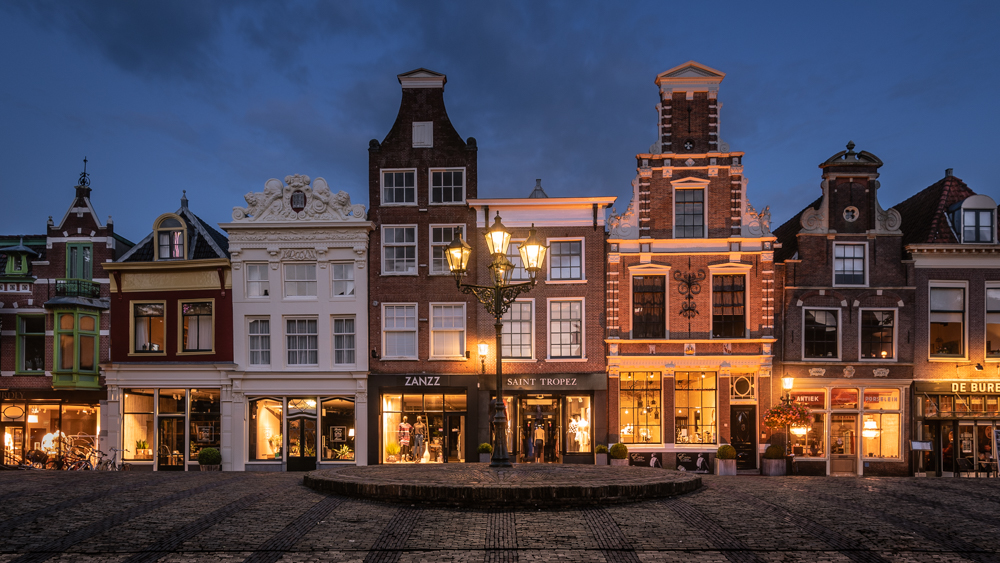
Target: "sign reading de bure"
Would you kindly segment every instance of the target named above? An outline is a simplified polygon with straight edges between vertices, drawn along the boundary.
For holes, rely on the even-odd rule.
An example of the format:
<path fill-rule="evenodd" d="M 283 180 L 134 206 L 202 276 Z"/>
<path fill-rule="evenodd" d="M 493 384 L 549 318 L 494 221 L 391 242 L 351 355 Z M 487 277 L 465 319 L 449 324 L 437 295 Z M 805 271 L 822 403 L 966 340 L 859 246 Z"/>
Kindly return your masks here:
<path fill-rule="evenodd" d="M 928 393 L 968 393 L 991 394 L 1000 394 L 1000 380 L 995 381 L 963 381 L 941 382 L 915 382 L 915 388 L 917 392 Z"/>

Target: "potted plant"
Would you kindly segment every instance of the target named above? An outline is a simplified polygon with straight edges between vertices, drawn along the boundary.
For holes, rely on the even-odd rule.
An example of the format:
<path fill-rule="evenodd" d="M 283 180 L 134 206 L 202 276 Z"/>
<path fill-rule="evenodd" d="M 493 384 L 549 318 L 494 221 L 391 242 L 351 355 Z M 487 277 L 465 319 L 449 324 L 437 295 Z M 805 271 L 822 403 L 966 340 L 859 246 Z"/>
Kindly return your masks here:
<path fill-rule="evenodd" d="M 218 449 L 211 447 L 201 448 L 198 454 L 198 460 L 201 471 L 221 471 L 221 466 L 222 456 Z"/>
<path fill-rule="evenodd" d="M 602 444 L 596 446 L 596 465 L 603 466 L 608 465 L 608 447 Z"/>
<path fill-rule="evenodd" d="M 478 446 L 479 460 L 480 463 L 490 463 L 493 450 L 492 445 L 484 442 Z"/>
<path fill-rule="evenodd" d="M 136 440 L 136 450 L 135 454 L 137 459 L 150 459 L 152 455 L 151 449 L 150 449 L 146 440 Z"/>
<path fill-rule="evenodd" d="M 765 451 L 761 470 L 762 475 L 775 476 L 782 476 L 786 474 L 786 464 L 784 450 L 781 446 L 775 445 L 769 445 Z"/>
<path fill-rule="evenodd" d="M 723 444 L 717 449 L 716 464 L 716 475 L 737 475 L 736 462 L 736 456 L 737 452 L 733 446 L 728 444 Z"/>
<path fill-rule="evenodd" d="M 615 443 L 609 450 L 611 458 L 611 465 L 616 466 L 625 466 L 629 465 L 628 454 L 628 449 L 626 445 L 622 443 Z"/>
<path fill-rule="evenodd" d="M 340 448 L 336 448 L 332 450 L 332 452 L 337 460 L 354 460 L 354 452 L 347 444 L 343 444 Z"/>
<path fill-rule="evenodd" d="M 395 443 L 391 443 L 386 446 L 386 461 L 389 463 L 393 463 L 399 461 L 399 456 L 401 449 L 399 444 Z"/>

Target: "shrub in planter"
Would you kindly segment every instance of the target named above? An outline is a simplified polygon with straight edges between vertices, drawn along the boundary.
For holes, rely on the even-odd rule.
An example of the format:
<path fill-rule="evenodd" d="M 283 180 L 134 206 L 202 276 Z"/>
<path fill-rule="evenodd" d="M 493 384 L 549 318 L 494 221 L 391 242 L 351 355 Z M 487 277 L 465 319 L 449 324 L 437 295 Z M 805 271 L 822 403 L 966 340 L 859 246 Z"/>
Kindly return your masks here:
<path fill-rule="evenodd" d="M 736 460 L 736 451 L 734 447 L 728 444 L 724 444 L 719 447 L 717 451 L 717 459 L 727 460 L 731 459 Z"/>
<path fill-rule="evenodd" d="M 211 447 L 201 448 L 198 454 L 198 460 L 201 471 L 219 470 L 221 466 L 222 456 L 218 449 Z"/>
<path fill-rule="evenodd" d="M 608 447 L 602 444 L 596 446 L 595 453 L 595 464 L 602 466 L 608 465 Z"/>
<path fill-rule="evenodd" d="M 611 458 L 611 465 L 628 465 L 628 449 L 626 445 L 621 443 L 615 443 L 609 450 Z"/>
<path fill-rule="evenodd" d="M 762 475 L 779 476 L 786 474 L 786 462 L 783 448 L 776 445 L 771 445 L 765 451 L 763 456 L 762 471 Z"/>
<path fill-rule="evenodd" d="M 769 445 L 765 451 L 764 455 L 764 459 L 784 459 L 785 455 L 784 450 L 781 446 L 775 445 Z"/>
<path fill-rule="evenodd" d="M 721 475 L 737 475 L 736 464 L 736 451 L 734 447 L 725 443 L 719 447 L 717 451 L 716 462 L 716 474 Z"/>
<path fill-rule="evenodd" d="M 478 446 L 479 460 L 482 463 L 490 463 L 491 459 L 491 455 L 493 451 L 492 445 L 488 443 L 483 443 Z"/>

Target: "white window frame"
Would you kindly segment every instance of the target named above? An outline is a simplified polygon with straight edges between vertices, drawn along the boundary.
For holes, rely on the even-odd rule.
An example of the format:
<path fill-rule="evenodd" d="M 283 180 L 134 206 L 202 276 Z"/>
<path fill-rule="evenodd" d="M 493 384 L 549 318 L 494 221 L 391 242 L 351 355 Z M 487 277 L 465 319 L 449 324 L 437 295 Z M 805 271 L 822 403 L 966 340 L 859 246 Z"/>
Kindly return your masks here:
<path fill-rule="evenodd" d="M 331 318 L 331 362 L 335 368 L 340 368 L 353 367 L 357 365 L 358 349 L 358 325 L 356 316 L 352 315 L 336 315 Z M 337 336 L 346 336 L 350 335 L 353 341 L 353 345 L 350 349 L 354 355 L 354 362 L 338 362 L 337 357 L 338 349 L 336 344 Z M 349 320 L 353 322 L 354 328 L 352 332 L 348 333 L 346 332 L 338 333 L 336 327 L 337 321 Z M 347 350 L 346 346 L 343 350 Z"/>
<path fill-rule="evenodd" d="M 270 268 L 268 262 L 245 262 L 243 267 L 245 282 L 245 292 L 244 296 L 249 299 L 260 300 L 271 299 L 269 274 Z M 262 280 L 251 280 L 249 275 L 252 268 L 259 268 L 262 267 L 267 277 Z M 260 287 L 268 293 L 265 295 L 251 295 L 250 288 L 252 284 L 264 284 Z"/>
<path fill-rule="evenodd" d="M 833 287 L 867 287 L 869 284 L 869 273 L 870 269 L 869 258 L 869 246 L 867 242 L 848 242 L 834 242 L 832 250 L 832 273 L 831 282 Z M 837 269 L 836 264 L 836 251 L 837 247 L 845 247 L 847 246 L 859 246 L 863 247 L 864 255 L 863 260 L 864 276 L 864 280 L 862 284 L 854 284 L 840 283 L 836 282 Z"/>
<path fill-rule="evenodd" d="M 546 239 L 546 244 L 549 248 L 545 259 L 547 263 L 546 272 L 546 284 L 583 284 L 587 282 L 586 273 L 586 242 L 584 237 L 553 237 Z M 580 242 L 580 279 L 567 278 L 553 279 L 552 274 L 553 255 L 551 247 L 553 243 L 560 242 Z"/>
<path fill-rule="evenodd" d="M 466 167 L 439 167 L 428 169 L 428 205 L 437 206 L 442 206 L 465 205 L 467 197 L 467 180 Z M 436 172 L 455 172 L 460 171 L 462 175 L 462 197 L 460 201 L 444 202 L 435 202 L 433 198 L 433 174 Z"/>
<path fill-rule="evenodd" d="M 246 361 L 249 369 L 253 369 L 270 368 L 273 354 L 272 337 L 273 332 L 273 325 L 269 316 L 248 316 L 246 319 L 246 338 L 247 354 Z M 256 337 L 260 338 L 264 336 L 262 333 L 255 334 L 251 332 L 251 327 L 253 323 L 259 321 L 268 321 L 268 331 L 266 335 L 268 363 L 254 363 L 252 360 L 253 352 L 262 353 L 263 349 L 255 350 L 252 344 L 253 339 Z"/>
<path fill-rule="evenodd" d="M 382 303 L 381 308 L 381 328 L 382 360 L 417 360 L 419 357 L 419 305 L 415 302 L 401 302 L 399 303 Z M 411 356 L 388 356 L 388 349 L 386 344 L 388 332 L 405 332 L 413 334 L 414 346 L 414 354 Z M 386 307 L 412 307 L 414 312 L 414 326 L 411 328 L 386 328 Z"/>
<path fill-rule="evenodd" d="M 629 274 L 628 283 L 629 293 L 630 297 L 627 306 L 627 314 L 629 318 L 629 338 L 633 340 L 634 314 L 634 301 L 632 300 L 633 276 L 664 276 L 665 280 L 664 287 L 665 294 L 664 301 L 664 314 L 666 326 L 664 336 L 664 340 L 670 340 L 670 298 L 671 292 L 670 276 L 671 266 L 651 264 L 642 264 L 628 267 Z"/>
<path fill-rule="evenodd" d="M 927 324 L 925 328 L 927 337 L 926 346 L 924 351 L 927 355 L 928 361 L 933 362 L 955 363 L 957 361 L 968 361 L 969 355 L 969 304 L 970 298 L 968 282 L 966 281 L 942 280 L 928 280 L 927 285 L 928 289 L 927 296 Z M 931 305 L 931 288 L 960 288 L 964 290 L 963 329 L 963 356 L 939 356 L 935 357 L 930 355 L 930 316 L 932 312 Z"/>
<path fill-rule="evenodd" d="M 1000 356 L 994 356 L 992 357 L 988 355 L 986 327 L 989 323 L 988 315 L 990 314 L 989 307 L 989 303 L 987 297 L 987 291 L 991 289 L 1000 289 L 1000 281 L 986 281 L 984 289 L 984 319 L 983 332 L 984 336 L 983 347 L 984 362 L 996 363 L 1000 362 Z"/>
<path fill-rule="evenodd" d="M 282 286 L 282 297 L 286 300 L 316 300 L 318 295 L 318 268 L 316 262 L 281 262 Z M 300 265 L 312 266 L 314 275 L 313 280 L 305 279 L 288 279 L 288 266 L 302 266 Z M 288 295 L 287 288 L 287 283 L 312 283 L 314 287 L 314 291 L 312 295 Z"/>
<path fill-rule="evenodd" d="M 418 225 L 414 224 L 404 224 L 398 225 L 394 224 L 392 225 L 383 225 L 380 232 L 381 246 L 381 275 L 386 276 L 417 276 L 419 271 L 419 234 Z M 414 249 L 413 267 L 412 271 L 402 272 L 386 272 L 386 248 L 410 247 L 411 245 Z M 412 229 L 414 234 L 414 239 L 413 243 L 394 243 L 390 246 L 386 246 L 385 233 L 387 228 L 400 229 Z"/>
<path fill-rule="evenodd" d="M 686 177 L 671 182 L 671 207 L 670 211 L 671 215 L 671 233 L 673 239 L 681 239 L 694 240 L 700 238 L 707 238 L 708 222 L 708 188 L 711 181 L 698 178 Z M 692 189 L 698 189 L 703 191 L 703 211 L 702 215 L 703 227 L 701 237 L 677 237 L 677 203 L 676 192 L 683 190 L 691 190 Z"/>
<path fill-rule="evenodd" d="M 506 256 L 511 263 L 515 265 L 510 279 L 511 283 L 516 283 L 525 282 L 530 280 L 530 276 L 522 264 L 519 247 L 526 239 L 512 239 L 509 244 Z"/>
<path fill-rule="evenodd" d="M 588 362 L 587 355 L 586 338 L 587 334 L 586 323 L 587 316 L 586 301 L 586 297 L 547 298 L 546 303 L 546 362 Z M 552 333 L 551 304 L 555 302 L 581 302 L 581 357 L 577 358 L 573 357 L 551 357 L 552 339 Z"/>
<path fill-rule="evenodd" d="M 354 300 L 356 297 L 357 282 L 356 277 L 356 265 L 354 261 L 338 261 L 331 262 L 329 267 L 331 282 L 330 286 L 331 294 L 331 298 L 339 300 Z M 336 291 L 336 284 L 339 282 L 351 282 L 352 286 L 350 294 L 344 295 L 338 295 Z M 338 266 L 349 266 L 351 278 L 339 278 L 335 277 L 335 271 Z"/>
<path fill-rule="evenodd" d="M 516 299 L 512 305 L 522 304 L 526 304 L 530 305 L 531 312 L 528 320 L 530 332 L 529 340 L 530 344 L 530 355 L 527 357 L 511 357 L 503 356 L 503 352 L 501 348 L 501 356 L 503 361 L 507 363 L 514 362 L 537 362 L 536 327 L 535 323 L 537 312 L 535 298 L 525 298 L 521 299 Z M 502 321 L 505 325 L 509 322 L 515 322 L 514 321 Z M 516 321 L 520 323 L 525 321 Z"/>
<path fill-rule="evenodd" d="M 843 335 L 843 327 L 841 309 L 833 307 L 819 307 L 803 306 L 801 310 L 801 316 L 800 325 L 801 329 L 800 348 L 800 357 L 802 361 L 813 362 L 831 362 L 840 361 L 842 357 Z M 837 354 L 835 358 L 819 357 L 805 357 L 805 348 L 806 332 L 805 321 L 806 311 L 819 310 L 832 311 L 836 313 L 837 323 Z"/>
<path fill-rule="evenodd" d="M 418 177 L 416 168 L 387 168 L 379 170 L 379 176 L 380 196 L 381 206 L 417 206 Z M 405 173 L 407 172 L 412 173 L 414 184 L 412 188 L 413 192 L 413 202 L 386 202 L 385 193 L 385 173 Z"/>
<path fill-rule="evenodd" d="M 858 311 L 857 321 L 858 333 L 857 344 L 858 342 L 858 354 L 859 362 L 881 363 L 885 363 L 889 362 L 894 363 L 898 362 L 898 357 L 899 313 L 897 307 L 861 307 Z M 863 336 L 862 317 L 864 311 L 892 311 L 894 316 L 893 331 L 893 358 L 889 359 L 884 359 L 876 358 L 874 359 L 861 357 L 862 352 Z"/>
<path fill-rule="evenodd" d="M 430 336 L 429 339 L 429 359 L 436 360 L 456 360 L 454 359 L 466 360 L 465 352 L 468 348 L 468 344 L 466 302 L 430 302 L 428 320 Z M 460 329 L 452 327 L 444 328 L 434 328 L 434 313 L 435 307 L 459 307 L 461 311 L 460 318 L 462 321 L 462 326 Z M 448 355 L 437 353 L 434 346 L 434 337 L 436 332 L 449 333 L 458 333 L 460 338 L 461 346 L 458 354 L 452 355 Z"/>
<path fill-rule="evenodd" d="M 284 339 L 283 356 L 285 366 L 290 369 L 311 368 L 315 368 L 319 366 L 320 360 L 319 335 L 320 329 L 318 317 L 314 316 L 303 316 L 298 315 L 282 317 L 282 330 Z M 316 340 L 316 351 L 317 359 L 316 363 L 289 363 L 288 358 L 288 353 L 292 350 L 288 345 L 288 340 L 289 336 L 300 337 L 298 336 L 314 337 Z M 291 335 L 288 331 L 288 321 L 312 321 L 316 323 L 316 334 L 303 333 Z M 307 353 L 312 350 L 309 348 L 300 349 L 296 348 L 295 351 L 304 351 Z"/>
<path fill-rule="evenodd" d="M 434 243 L 434 228 L 458 228 L 463 236 L 467 230 L 466 225 L 457 223 L 452 224 L 430 224 L 428 228 L 428 276 L 452 275 L 447 263 L 446 250 L 445 250 L 450 243 Z M 442 252 L 443 270 L 434 270 L 434 249 L 437 247 L 442 248 Z"/>

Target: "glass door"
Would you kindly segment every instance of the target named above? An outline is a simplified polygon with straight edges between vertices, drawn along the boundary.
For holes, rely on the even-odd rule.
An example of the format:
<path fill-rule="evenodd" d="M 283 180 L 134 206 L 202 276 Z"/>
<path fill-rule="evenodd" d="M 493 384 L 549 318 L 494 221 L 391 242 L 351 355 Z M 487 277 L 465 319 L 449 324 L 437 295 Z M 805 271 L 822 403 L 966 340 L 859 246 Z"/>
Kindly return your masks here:
<path fill-rule="evenodd" d="M 831 415 L 831 438 L 830 442 L 831 452 L 831 464 L 830 469 L 831 473 L 857 473 L 857 414 L 838 414 Z"/>
<path fill-rule="evenodd" d="M 288 471 L 311 471 L 316 469 L 317 453 L 316 447 L 317 441 L 316 429 L 317 429 L 316 419 L 312 417 L 295 417 L 288 420 Z"/>
<path fill-rule="evenodd" d="M 184 471 L 184 442 L 185 426 L 183 417 L 158 417 L 157 446 L 157 471 Z M 117 461 L 121 462 L 121 452 Z"/>
<path fill-rule="evenodd" d="M 444 458 L 446 462 L 465 462 L 466 458 L 465 445 L 465 421 L 466 417 L 464 413 L 448 413 L 446 426 L 447 430 L 446 435 L 446 454 Z"/>
<path fill-rule="evenodd" d="M 520 461 L 527 462 L 543 463 L 547 462 L 556 463 L 560 462 L 565 444 L 561 443 L 563 434 L 560 429 L 561 413 L 560 404 L 562 398 L 549 395 L 534 395 L 520 399 L 518 427 L 523 440 L 524 448 L 521 452 Z"/>
<path fill-rule="evenodd" d="M 0 429 L 2 431 L 4 443 L 3 444 L 4 449 L 3 464 L 8 465 L 15 465 L 19 464 L 24 454 L 24 427 L 21 423 L 14 425 L 3 425 Z"/>

